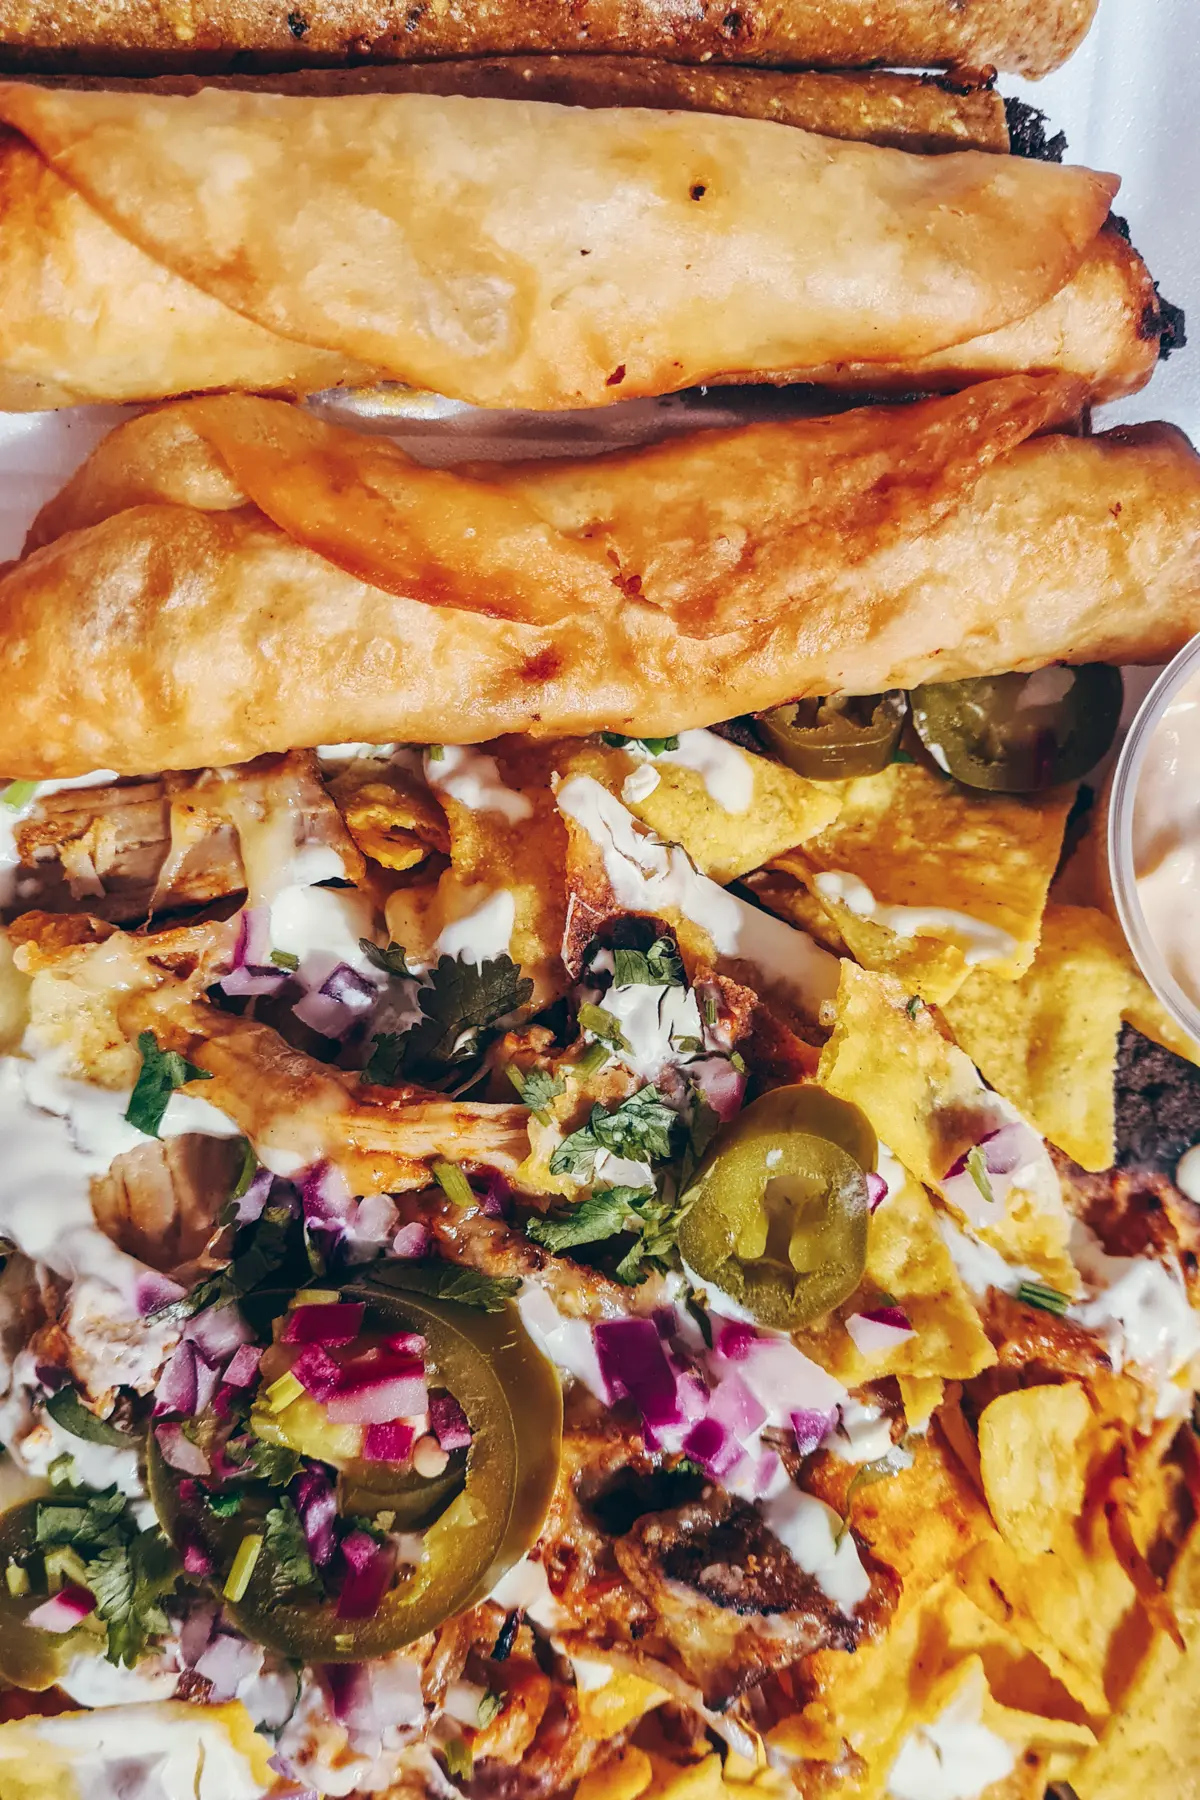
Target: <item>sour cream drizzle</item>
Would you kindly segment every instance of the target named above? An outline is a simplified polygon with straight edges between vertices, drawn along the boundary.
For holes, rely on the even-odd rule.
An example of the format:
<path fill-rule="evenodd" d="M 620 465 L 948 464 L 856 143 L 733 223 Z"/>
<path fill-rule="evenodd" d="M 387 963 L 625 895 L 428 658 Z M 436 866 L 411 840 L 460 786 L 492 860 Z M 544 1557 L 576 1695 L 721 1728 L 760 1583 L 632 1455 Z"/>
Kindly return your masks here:
<path fill-rule="evenodd" d="M 976 1667 L 949 1705 L 931 1722 L 917 1727 L 906 1737 L 889 1774 L 887 1792 L 895 1800 L 972 1800 L 990 1785 L 1007 1777 L 1016 1766 L 1016 1753 L 1012 1746 L 981 1722 L 986 1685 L 982 1671 Z"/>
<path fill-rule="evenodd" d="M 617 904 L 631 912 L 663 915 L 663 911 L 677 911 L 708 932 L 719 954 L 753 962 L 766 978 L 791 991 L 812 1010 L 837 993 L 839 960 L 815 944 L 807 935 L 748 904 L 699 873 L 681 848 L 664 844 L 653 835 L 638 829 L 634 818 L 614 796 L 591 776 L 574 776 L 557 789 L 558 809 L 590 836 L 599 849 Z"/>
<path fill-rule="evenodd" d="M 672 765 L 689 769 L 699 774 L 710 797 L 725 811 L 735 814 L 745 813 L 751 805 L 754 789 L 754 767 L 747 755 L 736 745 L 710 731 L 703 729 L 689 729 L 678 733 L 678 748 L 652 754 L 654 763 Z M 643 799 L 657 784 L 657 780 L 641 791 L 630 786 L 641 777 L 636 775 L 628 778 L 626 784 L 631 799 Z M 649 757 L 652 753 L 632 742 L 627 748 L 631 755 Z"/>
<path fill-rule="evenodd" d="M 496 760 L 471 746 L 442 746 L 437 755 L 427 752 L 424 761 L 425 774 L 430 786 L 472 811 L 487 811 L 499 813 L 510 823 L 518 823 L 532 817 L 533 805 L 527 796 L 507 786 L 501 777 Z"/>
<path fill-rule="evenodd" d="M 856 916 L 877 923 L 905 940 L 921 935 L 953 939 L 970 965 L 1007 960 L 1016 950 L 1016 939 L 1002 929 L 955 910 L 931 906 L 908 906 L 881 902 L 861 879 L 848 872 L 831 871 L 816 875 L 813 885 L 822 898 L 843 904 Z"/>

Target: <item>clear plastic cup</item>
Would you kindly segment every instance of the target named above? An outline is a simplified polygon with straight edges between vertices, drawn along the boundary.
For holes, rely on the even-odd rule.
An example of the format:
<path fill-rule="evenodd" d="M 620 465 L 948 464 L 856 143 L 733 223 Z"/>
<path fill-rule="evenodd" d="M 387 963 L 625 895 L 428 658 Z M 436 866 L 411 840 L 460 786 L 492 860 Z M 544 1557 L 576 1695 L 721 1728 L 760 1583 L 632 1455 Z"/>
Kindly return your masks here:
<path fill-rule="evenodd" d="M 1150 690 L 1134 718 L 1115 767 L 1108 820 L 1108 858 L 1114 898 L 1127 941 L 1145 977 L 1162 1004 L 1189 1036 L 1200 1041 L 1200 1007 L 1177 982 L 1152 936 L 1139 899 L 1134 862 L 1133 829 L 1139 781 L 1157 729 L 1166 710 L 1190 679 L 1200 674 L 1200 636 L 1194 637 L 1168 665 Z"/>

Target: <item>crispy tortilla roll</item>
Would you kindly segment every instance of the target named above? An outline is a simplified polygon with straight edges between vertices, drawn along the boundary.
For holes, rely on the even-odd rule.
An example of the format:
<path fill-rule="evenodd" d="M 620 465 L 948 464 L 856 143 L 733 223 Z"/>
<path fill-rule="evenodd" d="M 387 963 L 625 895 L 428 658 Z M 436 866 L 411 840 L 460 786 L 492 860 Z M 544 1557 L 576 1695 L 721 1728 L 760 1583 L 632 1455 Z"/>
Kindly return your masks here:
<path fill-rule="evenodd" d="M 147 399 L 219 386 L 295 391 L 383 376 L 482 405 L 558 409 L 673 391 L 723 375 L 752 379 L 868 362 L 890 381 L 970 341 L 1025 327 L 1047 305 L 1076 317 L 1060 295 L 1097 255 L 1116 177 L 975 152 L 927 158 L 738 117 L 409 94 L 306 99 L 208 88 L 189 98 L 0 85 L 0 117 L 21 133 L 0 155 L 5 256 L 0 276 L 0 406 L 48 404 L 62 398 Z M 1100 392 L 1112 386 L 1085 344 L 1063 344 L 1053 362 L 1085 369 Z"/>
<path fill-rule="evenodd" d="M 674 61 L 794 64 L 830 68 L 879 64 L 905 67 L 994 66 L 1038 78 L 1064 62 L 1081 43 L 1095 12 L 1096 0 L 874 0 L 747 0 L 732 9 L 726 0 L 699 0 L 685 8 L 675 0 L 473 0 L 414 5 L 402 0 L 299 0 L 294 7 L 255 0 L 197 0 L 185 7 L 163 0 L 0 0 L 0 39 L 6 68 L 143 72 L 173 68 L 207 70 L 251 63 L 278 68 L 335 62 L 587 51 L 663 57 Z"/>
<path fill-rule="evenodd" d="M 162 77 L 138 83 L 141 92 L 192 94 L 204 86 L 317 97 L 369 93 L 421 93 L 539 101 L 592 108 L 627 106 L 717 113 L 788 124 L 822 135 L 926 154 L 969 149 L 1008 153 L 1010 141 L 1004 101 L 992 87 L 964 87 L 938 78 L 871 71 L 831 72 L 690 66 L 647 57 L 552 55 L 445 60 L 254 76 Z M 103 78 L 79 78 L 70 84 L 84 89 L 118 85 Z"/>
<path fill-rule="evenodd" d="M 923 403 L 712 432 L 594 460 L 440 472 L 417 466 L 392 444 L 327 425 L 284 403 L 238 396 L 181 403 L 118 428 L 37 522 L 26 557 L 0 581 L 0 768 L 13 776 L 69 776 L 101 765 L 127 774 L 245 760 L 260 752 L 324 741 L 478 741 L 506 732 L 583 734 L 600 727 L 654 737 L 815 692 L 868 691 L 1071 660 L 1163 661 L 1200 627 L 1200 461 L 1180 432 L 1151 425 L 1084 439 L 1052 429 L 1075 414 L 1083 388 L 1065 377 L 1011 377 Z"/>

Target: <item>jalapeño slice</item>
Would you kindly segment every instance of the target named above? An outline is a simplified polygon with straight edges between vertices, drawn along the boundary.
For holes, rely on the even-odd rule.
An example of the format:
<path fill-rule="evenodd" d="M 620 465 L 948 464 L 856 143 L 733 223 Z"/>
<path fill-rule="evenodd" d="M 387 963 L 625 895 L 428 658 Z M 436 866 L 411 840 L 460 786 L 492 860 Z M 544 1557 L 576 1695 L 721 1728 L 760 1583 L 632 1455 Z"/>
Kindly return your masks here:
<path fill-rule="evenodd" d="M 1122 708 L 1123 686 L 1120 671 L 1102 663 L 1072 667 L 1055 665 L 1027 675 L 1014 673 L 920 686 L 910 696 L 914 726 L 926 748 L 943 769 L 966 786 L 995 792 L 1030 793 L 1080 779 L 1098 762 L 1113 742 Z"/>
<path fill-rule="evenodd" d="M 809 780 L 830 780 L 877 773 L 889 764 L 897 746 L 908 706 L 903 690 L 891 690 L 882 694 L 862 696 L 843 695 L 806 699 L 786 704 L 759 715 L 756 722 L 759 735 L 784 763 Z"/>

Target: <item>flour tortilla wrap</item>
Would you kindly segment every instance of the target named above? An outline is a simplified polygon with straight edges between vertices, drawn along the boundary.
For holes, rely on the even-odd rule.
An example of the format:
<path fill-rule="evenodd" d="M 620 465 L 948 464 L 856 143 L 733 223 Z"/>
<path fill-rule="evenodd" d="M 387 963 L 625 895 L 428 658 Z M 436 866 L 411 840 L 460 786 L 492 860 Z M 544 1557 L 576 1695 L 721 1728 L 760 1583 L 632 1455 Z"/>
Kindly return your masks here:
<path fill-rule="evenodd" d="M 206 71 L 237 65 L 284 68 L 306 63 L 498 55 L 532 52 L 611 52 L 695 62 L 780 63 L 832 68 L 879 64 L 901 67 L 996 67 L 1038 78 L 1064 62 L 1081 43 L 1095 12 L 1096 0 L 973 0 L 966 5 L 939 0 L 739 0 L 696 0 L 684 7 L 675 0 L 454 0 L 414 5 L 411 0 L 299 0 L 295 6 L 266 5 L 263 0 L 192 0 L 185 13 L 171 0 L 28 0 L 4 19 L 3 65 L 8 68 L 146 73 L 166 69 Z"/>
<path fill-rule="evenodd" d="M 360 383 L 365 371 L 482 405 L 559 409 L 669 392 L 713 379 L 867 363 L 894 374 L 987 335 L 1016 328 L 1060 295 L 1096 254 L 1116 178 L 983 152 L 925 158 L 740 117 L 411 94 L 308 98 L 208 89 L 190 97 L 57 89 L 0 85 L 0 117 L 21 133 L 0 183 L 5 254 L 0 295 L 0 365 L 20 393 L 156 398 L 213 386 L 309 391 L 308 358 L 343 359 L 338 381 Z M 242 319 L 226 368 L 219 368 L 222 319 L 213 304 Z M 91 213 L 123 244 L 110 265 L 91 230 Z M 116 350 L 144 332 L 150 339 L 129 373 Z M 48 195 L 26 147 L 72 197 Z M 199 352 L 192 349 L 190 293 L 203 301 Z M 259 373 L 247 325 L 267 334 Z"/>
<path fill-rule="evenodd" d="M 712 432 L 588 461 L 430 471 L 384 441 L 326 425 L 282 403 L 242 396 L 187 402 L 131 422 L 111 435 L 36 524 L 28 555 L 0 580 L 0 769 L 12 777 L 65 776 L 104 766 L 126 774 L 245 760 L 263 751 L 335 741 L 477 741 L 507 732 L 579 735 L 600 728 L 656 737 L 818 692 L 864 692 L 1064 661 L 1163 661 L 1200 627 L 1200 461 L 1180 432 L 1154 425 L 1083 438 L 1052 429 L 1075 415 L 1083 389 L 1065 378 L 1014 377 L 921 403 Z"/>

